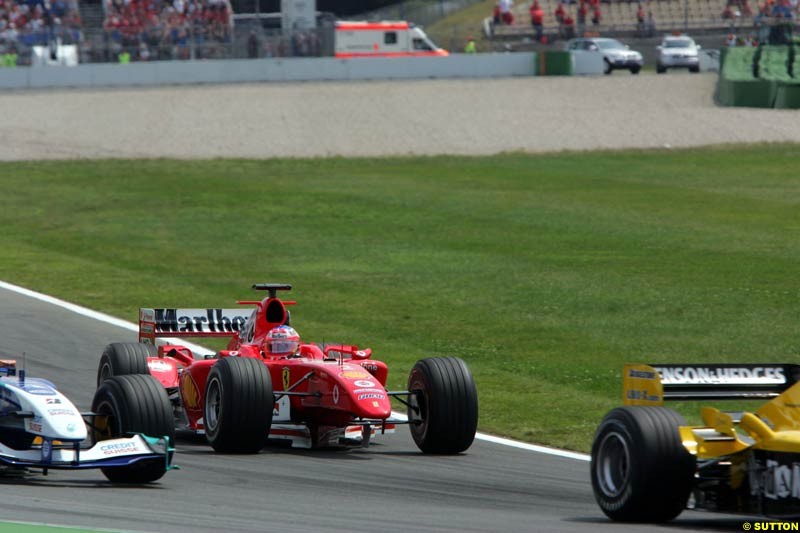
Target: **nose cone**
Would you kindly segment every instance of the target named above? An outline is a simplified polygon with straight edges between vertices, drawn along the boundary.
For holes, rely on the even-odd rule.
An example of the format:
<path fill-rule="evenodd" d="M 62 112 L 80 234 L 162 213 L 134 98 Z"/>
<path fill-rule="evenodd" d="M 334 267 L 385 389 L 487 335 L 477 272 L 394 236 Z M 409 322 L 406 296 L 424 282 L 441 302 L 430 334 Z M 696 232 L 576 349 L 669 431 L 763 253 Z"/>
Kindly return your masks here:
<path fill-rule="evenodd" d="M 362 417 L 366 418 L 385 419 L 389 417 L 391 413 L 391 403 L 385 391 L 375 391 L 354 393 L 355 397 L 355 404 L 358 405 Z"/>

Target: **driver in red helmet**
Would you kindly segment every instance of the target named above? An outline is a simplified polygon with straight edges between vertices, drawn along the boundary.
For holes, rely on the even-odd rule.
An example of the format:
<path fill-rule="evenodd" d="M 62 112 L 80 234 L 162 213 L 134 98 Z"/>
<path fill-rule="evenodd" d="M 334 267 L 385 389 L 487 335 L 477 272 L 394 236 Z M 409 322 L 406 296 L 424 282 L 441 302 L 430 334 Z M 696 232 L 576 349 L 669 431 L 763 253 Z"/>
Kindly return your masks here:
<path fill-rule="evenodd" d="M 262 350 L 266 357 L 288 357 L 294 354 L 298 351 L 300 343 L 300 338 L 298 333 L 291 327 L 287 325 L 281 325 L 269 331 L 263 343 Z"/>

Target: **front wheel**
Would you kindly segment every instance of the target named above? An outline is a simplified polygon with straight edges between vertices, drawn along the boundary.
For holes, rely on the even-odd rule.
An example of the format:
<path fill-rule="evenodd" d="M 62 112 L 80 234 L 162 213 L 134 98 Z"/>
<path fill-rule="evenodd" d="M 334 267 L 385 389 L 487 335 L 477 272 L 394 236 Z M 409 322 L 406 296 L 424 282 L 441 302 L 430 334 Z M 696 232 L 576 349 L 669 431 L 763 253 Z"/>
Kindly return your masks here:
<path fill-rule="evenodd" d="M 694 66 L 689 68 L 690 73 L 699 73 L 700 71 L 700 70 L 699 66 Z"/>
<path fill-rule="evenodd" d="M 210 370 L 206 384 L 204 403 L 204 422 L 207 439 L 216 452 L 237 453 L 257 453 L 266 445 L 272 419 L 274 399 L 270 374 L 262 360 L 251 358 L 223 357 Z"/>
<path fill-rule="evenodd" d="M 631 66 L 630 71 L 632 75 L 636 75 L 640 72 L 641 68 L 642 67 L 635 66 L 637 67 L 632 67 Z"/>
<path fill-rule="evenodd" d="M 464 361 L 455 357 L 426 358 L 417 362 L 409 375 L 408 388 L 410 393 L 408 412 L 411 434 L 416 444 L 424 453 L 453 454 L 462 452 L 469 448 L 473 441 L 477 430 L 478 416 L 478 400 L 477 391 L 472 375 Z"/>
<path fill-rule="evenodd" d="M 92 403 L 92 412 L 102 416 L 96 417 L 93 432 L 93 438 L 95 442 L 116 438 L 128 437 L 135 433 L 140 433 L 155 438 L 166 437 L 170 446 L 174 440 L 174 427 L 171 404 L 164 388 L 155 378 L 149 375 L 123 375 L 106 378 L 97 390 Z M 162 477 L 167 469 L 165 459 L 147 459 L 127 466 L 101 469 L 104 475 L 112 482 L 125 483 L 145 483 L 154 481 Z"/>
<path fill-rule="evenodd" d="M 98 367 L 97 378 L 97 387 L 106 379 L 112 376 L 138 374 L 149 374 L 147 359 L 149 357 L 154 357 L 158 354 L 156 347 L 148 344 L 126 342 L 128 343 L 113 343 L 106 346 L 101 357 Z"/>
<path fill-rule="evenodd" d="M 695 460 L 682 444 L 678 428 L 686 424 L 683 418 L 674 411 L 662 407 L 648 406 L 627 406 L 612 410 L 603 420 L 597 430 L 592 447 L 591 466 L 591 479 L 595 497 L 603 512 L 614 520 L 629 522 L 665 522 L 679 515 L 685 507 L 692 487 L 696 465 Z"/>
<path fill-rule="evenodd" d="M 612 68 L 610 62 L 606 59 L 604 59 L 604 66 L 603 73 L 606 75 L 610 75 L 612 72 Z"/>
<path fill-rule="evenodd" d="M 658 74 L 663 74 L 667 71 L 666 67 L 665 67 L 661 65 L 657 65 L 656 68 L 657 75 Z"/>

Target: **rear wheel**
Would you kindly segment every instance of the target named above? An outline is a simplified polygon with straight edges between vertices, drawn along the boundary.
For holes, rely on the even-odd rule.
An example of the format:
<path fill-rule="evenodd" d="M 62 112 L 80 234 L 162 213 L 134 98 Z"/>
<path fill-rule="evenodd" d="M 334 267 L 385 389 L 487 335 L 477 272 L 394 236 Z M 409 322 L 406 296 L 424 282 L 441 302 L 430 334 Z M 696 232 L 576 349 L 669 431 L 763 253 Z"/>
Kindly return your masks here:
<path fill-rule="evenodd" d="M 659 63 L 656 67 L 656 71 L 658 74 L 662 74 L 666 72 L 667 68 L 661 65 Z"/>
<path fill-rule="evenodd" d="M 267 441 L 272 419 L 274 399 L 270 374 L 262 360 L 251 358 L 226 357 L 220 359 L 210 370 L 206 384 L 204 406 L 204 422 L 207 440 L 217 452 L 238 453 L 256 453 L 264 447 Z"/>
<path fill-rule="evenodd" d="M 689 68 L 690 73 L 699 73 L 700 69 L 699 66 L 694 66 Z"/>
<path fill-rule="evenodd" d="M 113 343 L 106 346 L 100 360 L 97 375 L 97 383 L 98 387 L 105 379 L 112 376 L 138 374 L 149 374 L 147 362 L 147 357 L 154 357 L 158 354 L 155 346 L 141 343 Z"/>
<path fill-rule="evenodd" d="M 641 67 L 636 66 L 638 67 L 631 67 L 630 70 L 631 74 L 635 75 L 639 73 L 641 68 Z"/>
<path fill-rule="evenodd" d="M 418 447 L 425 453 L 452 454 L 463 452 L 472 444 L 477 429 L 478 415 L 478 400 L 477 391 L 472 375 L 463 360 L 455 357 L 426 358 L 417 362 L 409 375 L 408 388 L 410 393 L 408 412 L 411 434 Z"/>
<path fill-rule="evenodd" d="M 628 406 L 612 410 L 603 420 L 597 430 L 592 448 L 591 467 L 591 477 L 595 498 L 605 514 L 614 520 L 632 522 L 665 522 L 679 515 L 685 507 L 692 485 L 696 467 L 695 460 L 682 445 L 678 428 L 686 423 L 675 411 L 661 407 Z"/>
<path fill-rule="evenodd" d="M 116 438 L 126 437 L 139 433 L 152 437 L 167 437 L 170 446 L 174 439 L 174 428 L 171 406 L 165 390 L 155 378 L 149 375 L 122 375 L 109 377 L 103 381 L 95 394 L 92 405 L 92 412 L 102 416 L 96 417 L 93 432 L 95 442 Z M 123 467 L 100 469 L 110 481 L 122 483 L 147 483 L 161 478 L 166 471 L 166 461 L 162 459 L 148 459 Z"/>

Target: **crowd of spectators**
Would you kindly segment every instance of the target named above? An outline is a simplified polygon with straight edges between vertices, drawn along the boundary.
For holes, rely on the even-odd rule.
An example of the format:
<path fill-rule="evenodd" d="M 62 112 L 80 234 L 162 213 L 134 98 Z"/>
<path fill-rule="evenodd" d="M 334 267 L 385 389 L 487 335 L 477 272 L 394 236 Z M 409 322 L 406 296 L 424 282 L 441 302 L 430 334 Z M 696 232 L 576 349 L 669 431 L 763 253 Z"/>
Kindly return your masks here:
<path fill-rule="evenodd" d="M 587 27 L 590 22 L 592 26 L 598 26 L 602 20 L 602 12 L 600 6 L 600 0 L 578 0 L 575 16 L 574 18 L 568 1 L 561 0 L 558 3 L 554 12 L 554 16 L 559 28 L 559 36 L 568 39 L 574 37 L 577 31 L 577 35 L 582 35 L 587 32 Z M 537 4 L 537 0 L 533 1 Z"/>
<path fill-rule="evenodd" d="M 740 20 L 749 21 L 751 18 L 757 27 L 765 18 L 790 20 L 797 19 L 800 14 L 800 2 L 797 0 L 766 0 L 761 4 L 756 5 L 757 10 L 754 14 L 748 0 L 728 0 L 721 14 L 721 18 L 729 22 L 733 28 Z"/>
<path fill-rule="evenodd" d="M 108 0 L 105 6 L 106 15 L 104 25 L 107 52 L 123 62 L 163 59 L 198 59 L 224 57 L 226 47 L 230 45 L 232 33 L 232 10 L 228 0 Z"/>
<path fill-rule="evenodd" d="M 758 15 L 760 18 L 769 17 L 783 19 L 796 19 L 800 13 L 800 3 L 796 0 L 765 0 L 764 3 L 760 6 Z M 747 6 L 746 0 L 744 5 Z M 744 12 L 743 15 L 748 16 Z"/>
<path fill-rule="evenodd" d="M 19 48 L 39 45 L 46 46 L 58 41 L 64 44 L 76 44 L 82 40 L 82 24 L 76 0 L 0 0 L 0 53 L 7 54 L 15 54 Z"/>
<path fill-rule="evenodd" d="M 600 4 L 601 0 L 559 0 L 552 16 L 558 25 L 559 37 L 564 38 L 570 38 L 577 33 L 582 34 L 586 32 L 588 25 L 597 26 L 602 22 L 603 16 Z M 536 41 L 546 42 L 546 37 L 543 33 L 546 15 L 538 0 L 533 0 L 529 5 L 530 22 L 535 32 Z M 493 15 L 493 21 L 495 25 L 514 25 L 515 18 L 512 9 L 514 0 L 498 0 L 495 4 Z M 573 18 L 573 10 L 571 4 L 575 4 L 575 15 Z"/>
<path fill-rule="evenodd" d="M 524 3 L 529 7 L 530 23 L 534 30 L 536 40 L 540 42 L 548 41 L 543 29 L 550 14 L 545 12 L 540 2 L 545 5 L 556 5 L 551 21 L 557 22 L 559 38 L 570 38 L 574 36 L 596 31 L 603 22 L 602 2 L 624 2 L 635 5 L 636 35 L 644 37 L 656 35 L 656 24 L 651 5 L 651 0 L 532 0 Z M 800 0 L 755 0 L 752 9 L 749 0 L 723 0 L 724 7 L 719 16 L 723 20 L 727 21 L 731 28 L 752 22 L 756 26 L 760 26 L 767 19 L 795 20 L 800 18 Z M 495 27 L 519 24 L 515 19 L 514 0 L 497 0 L 494 4 L 492 19 Z M 713 11 L 705 15 L 710 19 L 714 18 Z M 710 7 L 715 0 L 709 0 Z"/>

